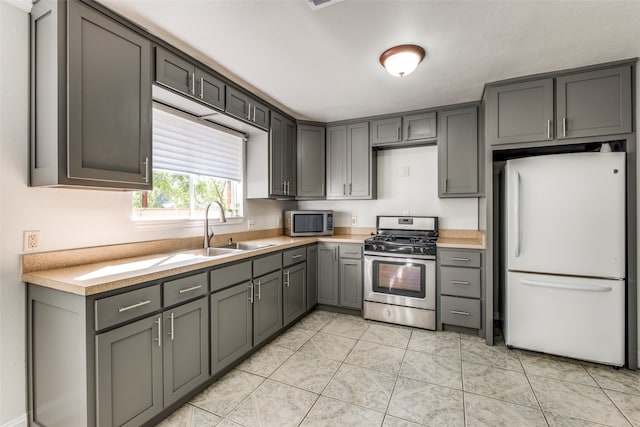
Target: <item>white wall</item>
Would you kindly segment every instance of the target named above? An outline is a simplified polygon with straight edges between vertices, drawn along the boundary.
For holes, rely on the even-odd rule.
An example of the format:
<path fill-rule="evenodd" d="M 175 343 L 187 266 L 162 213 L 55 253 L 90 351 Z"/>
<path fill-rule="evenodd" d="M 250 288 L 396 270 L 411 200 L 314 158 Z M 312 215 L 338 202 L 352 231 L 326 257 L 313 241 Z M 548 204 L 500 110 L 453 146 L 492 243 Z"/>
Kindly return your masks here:
<path fill-rule="evenodd" d="M 137 227 L 131 220 L 131 192 L 100 191 L 28 187 L 28 118 L 29 114 L 28 85 L 28 14 L 4 1 L 0 1 L 0 241 L 0 426 L 23 415 L 26 409 L 25 322 L 25 286 L 20 280 L 21 269 L 22 235 L 24 230 L 40 230 L 40 250 L 44 251 L 169 238 L 197 236 L 203 232 L 201 226 L 180 229 Z M 255 220 L 255 229 L 276 228 L 283 209 L 293 207 L 296 203 L 262 200 L 247 201 L 245 216 Z M 243 231 L 247 229 L 246 223 L 215 226 L 217 233 Z"/>
<path fill-rule="evenodd" d="M 437 188 L 437 146 L 425 146 L 378 151 L 377 159 L 378 173 L 377 177 L 378 191 L 378 200 L 335 201 L 311 201 L 299 202 L 299 207 L 305 209 L 333 209 L 335 213 L 335 226 L 350 227 L 352 216 L 356 217 L 358 227 L 375 227 L 376 215 L 419 215 L 440 217 L 440 228 L 455 229 L 478 229 L 478 198 L 458 199 L 439 199 Z M 409 176 L 404 176 L 404 169 L 409 167 Z"/>

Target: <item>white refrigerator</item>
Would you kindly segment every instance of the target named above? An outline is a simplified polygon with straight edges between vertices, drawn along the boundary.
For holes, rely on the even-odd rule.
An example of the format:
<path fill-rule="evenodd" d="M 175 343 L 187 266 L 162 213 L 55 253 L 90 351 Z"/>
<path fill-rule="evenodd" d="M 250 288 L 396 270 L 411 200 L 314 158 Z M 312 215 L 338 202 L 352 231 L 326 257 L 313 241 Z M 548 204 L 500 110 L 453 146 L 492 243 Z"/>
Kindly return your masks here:
<path fill-rule="evenodd" d="M 504 171 L 505 186 L 506 248 L 503 254 L 506 270 L 503 331 L 506 345 L 515 347 L 617 366 L 625 365 L 625 353 L 625 153 L 603 152 L 549 155 L 509 160 Z"/>

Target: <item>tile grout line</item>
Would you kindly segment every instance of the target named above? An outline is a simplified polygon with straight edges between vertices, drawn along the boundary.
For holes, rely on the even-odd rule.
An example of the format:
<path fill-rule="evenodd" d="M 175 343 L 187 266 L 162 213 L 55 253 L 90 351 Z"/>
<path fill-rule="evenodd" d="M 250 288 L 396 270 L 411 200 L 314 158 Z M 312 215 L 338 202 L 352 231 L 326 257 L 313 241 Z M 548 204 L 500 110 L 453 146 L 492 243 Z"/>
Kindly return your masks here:
<path fill-rule="evenodd" d="M 525 367 L 520 357 L 520 353 L 516 350 L 516 355 L 521 366 L 523 370 L 523 373 L 538 405 L 538 407 L 543 418 L 547 425 L 548 426 L 550 426 L 550 423 L 543 409 L 539 399 L 535 390 L 531 383 L 529 376 Z"/>

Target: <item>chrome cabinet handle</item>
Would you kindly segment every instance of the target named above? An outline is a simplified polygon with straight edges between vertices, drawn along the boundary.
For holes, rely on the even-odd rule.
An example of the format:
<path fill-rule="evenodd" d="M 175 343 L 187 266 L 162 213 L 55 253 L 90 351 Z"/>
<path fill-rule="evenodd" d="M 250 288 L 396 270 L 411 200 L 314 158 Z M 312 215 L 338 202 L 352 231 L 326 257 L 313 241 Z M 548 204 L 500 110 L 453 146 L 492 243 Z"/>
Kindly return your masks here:
<path fill-rule="evenodd" d="M 337 258 L 337 247 L 335 248 L 334 249 L 333 259 L 336 260 Z"/>
<path fill-rule="evenodd" d="M 205 78 L 201 77 L 200 82 L 200 98 L 203 99 L 203 95 L 204 79 Z"/>
<path fill-rule="evenodd" d="M 346 183 L 344 183 L 343 186 L 343 195 L 346 195 Z"/>
<path fill-rule="evenodd" d="M 145 157 L 145 159 L 143 163 L 145 171 L 144 173 L 144 177 L 143 178 L 145 183 L 149 183 L 149 157 Z"/>
<path fill-rule="evenodd" d="M 174 314 L 173 311 L 170 315 L 170 330 L 169 334 L 171 341 L 174 341 Z"/>
<path fill-rule="evenodd" d="M 119 314 L 120 313 L 128 311 L 148 304 L 152 301 L 151 300 L 147 300 L 145 301 L 139 302 L 135 304 L 126 307 L 122 307 L 118 309 Z"/>
<path fill-rule="evenodd" d="M 352 195 L 352 183 L 349 183 L 349 195 Z"/>
<path fill-rule="evenodd" d="M 294 255 L 290 258 L 294 259 L 298 259 L 302 257 L 304 255 L 300 254 L 295 254 L 297 255 Z"/>
<path fill-rule="evenodd" d="M 470 313 L 468 312 L 461 311 L 451 310 L 451 313 L 454 314 L 468 316 L 470 316 Z"/>
<path fill-rule="evenodd" d="M 162 334 L 161 330 L 162 326 L 162 318 L 160 317 L 154 322 L 157 324 L 158 328 L 158 334 L 156 339 L 153 339 L 158 342 L 158 346 L 161 347 L 162 345 Z"/>
<path fill-rule="evenodd" d="M 256 106 L 254 103 L 253 110 L 253 120 L 255 123 L 256 117 Z"/>
<path fill-rule="evenodd" d="M 442 192 L 446 193 L 447 192 L 447 188 L 448 180 L 449 179 L 445 178 L 443 183 L 444 191 Z"/>
<path fill-rule="evenodd" d="M 192 73 L 192 87 L 191 91 L 192 95 L 195 95 L 195 73 Z"/>
<path fill-rule="evenodd" d="M 247 120 L 251 121 L 249 120 L 251 120 L 251 104 L 249 101 L 248 106 L 248 108 L 247 113 L 248 111 Z"/>
<path fill-rule="evenodd" d="M 344 254 L 357 255 L 361 254 L 358 252 L 353 252 L 345 251 Z"/>
<path fill-rule="evenodd" d="M 567 123 L 567 118 L 565 117 L 563 117 L 563 122 L 562 120 L 563 128 L 563 137 L 566 137 Z"/>
<path fill-rule="evenodd" d="M 471 260 L 468 258 L 452 257 L 451 260 L 453 261 L 468 262 Z"/>
<path fill-rule="evenodd" d="M 358 265 L 358 263 L 356 262 L 343 262 L 344 265 Z"/>
<path fill-rule="evenodd" d="M 257 282 L 257 290 L 258 288 L 257 296 L 258 300 L 261 300 L 261 282 L 259 279 Z"/>
<path fill-rule="evenodd" d="M 397 130 L 397 140 L 400 140 L 400 127 L 398 127 Z"/>
<path fill-rule="evenodd" d="M 252 281 L 249 286 L 250 292 L 250 293 L 249 299 L 252 305 L 254 302 L 254 284 Z"/>
<path fill-rule="evenodd" d="M 547 139 L 551 139 L 551 121 L 549 118 L 547 121 Z"/>
<path fill-rule="evenodd" d="M 285 283 L 284 283 L 287 288 L 290 287 L 290 272 L 289 270 L 285 270 L 284 272 L 285 278 Z"/>
<path fill-rule="evenodd" d="M 181 289 L 179 292 L 179 294 L 181 294 L 189 292 L 202 288 L 202 285 L 196 285 L 198 286 L 189 287 L 191 288 Z"/>
<path fill-rule="evenodd" d="M 462 285 L 470 285 L 470 282 L 466 281 L 461 281 L 451 280 L 450 282 L 451 284 Z"/>

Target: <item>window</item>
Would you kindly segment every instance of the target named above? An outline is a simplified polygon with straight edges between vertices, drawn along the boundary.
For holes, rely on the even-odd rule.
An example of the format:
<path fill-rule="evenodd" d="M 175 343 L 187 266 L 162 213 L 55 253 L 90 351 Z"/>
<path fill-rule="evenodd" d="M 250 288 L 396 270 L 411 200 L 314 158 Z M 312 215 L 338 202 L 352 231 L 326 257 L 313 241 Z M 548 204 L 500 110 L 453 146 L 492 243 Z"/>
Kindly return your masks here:
<path fill-rule="evenodd" d="M 216 200 L 224 207 L 226 218 L 241 217 L 243 208 L 242 186 L 243 166 L 243 137 L 217 129 L 185 114 L 174 111 L 165 107 L 153 106 L 153 191 L 135 192 L 133 199 L 133 219 L 192 219 L 203 218 L 206 206 Z M 213 203 L 210 215 L 214 218 L 214 212 L 219 211 L 218 205 Z"/>

